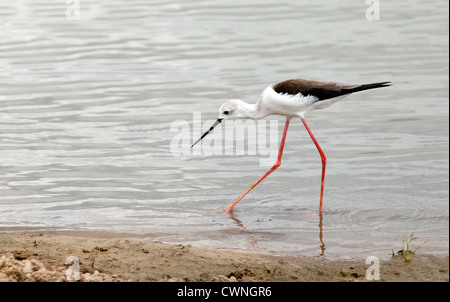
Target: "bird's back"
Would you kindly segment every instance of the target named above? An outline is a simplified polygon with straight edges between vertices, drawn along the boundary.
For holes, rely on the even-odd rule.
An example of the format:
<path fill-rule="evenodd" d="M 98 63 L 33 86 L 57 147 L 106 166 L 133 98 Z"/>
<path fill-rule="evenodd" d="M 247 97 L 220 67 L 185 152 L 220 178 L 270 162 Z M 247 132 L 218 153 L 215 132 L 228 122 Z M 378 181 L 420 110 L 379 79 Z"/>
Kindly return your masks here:
<path fill-rule="evenodd" d="M 352 93 L 365 90 L 382 87 L 389 86 L 389 82 L 384 82 L 360 85 L 331 82 L 326 82 L 304 79 L 291 79 L 268 86 L 261 95 L 259 104 L 262 111 L 265 111 L 265 115 L 276 114 L 289 116 L 302 115 L 307 112 L 327 107 L 346 96 Z"/>
<path fill-rule="evenodd" d="M 318 101 L 321 101 L 337 97 L 359 91 L 382 87 L 389 86 L 389 82 L 384 82 L 360 85 L 331 82 L 325 82 L 313 80 L 301 79 L 291 79 L 272 85 L 272 87 L 276 93 L 283 94 L 296 95 L 300 93 L 301 95 L 306 96 L 311 95 L 317 97 Z"/>
<path fill-rule="evenodd" d="M 304 96 L 312 95 L 316 97 L 320 100 L 322 100 L 334 97 L 341 95 L 343 84 L 340 84 L 332 82 L 324 82 L 312 80 L 300 79 L 290 79 L 273 85 L 272 87 L 276 93 L 283 94 L 296 95 L 300 93 Z"/>

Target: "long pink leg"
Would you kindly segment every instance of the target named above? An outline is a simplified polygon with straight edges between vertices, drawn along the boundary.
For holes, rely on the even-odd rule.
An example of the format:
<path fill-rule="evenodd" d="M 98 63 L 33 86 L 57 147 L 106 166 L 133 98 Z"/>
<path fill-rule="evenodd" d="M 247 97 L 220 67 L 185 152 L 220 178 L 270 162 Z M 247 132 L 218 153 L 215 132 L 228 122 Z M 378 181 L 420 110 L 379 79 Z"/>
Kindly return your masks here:
<path fill-rule="evenodd" d="M 282 138 L 280 145 L 278 157 L 276 162 L 270 170 L 269 170 L 251 186 L 238 198 L 225 209 L 226 213 L 227 212 L 231 211 L 236 204 L 248 193 L 265 178 L 275 170 L 281 165 L 281 160 L 285 142 L 286 136 L 290 121 L 290 118 L 287 118 L 286 121 Z"/>
<path fill-rule="evenodd" d="M 321 184 L 320 203 L 319 210 L 320 214 L 322 212 L 323 202 L 324 181 L 325 179 L 326 161 L 327 159 L 324 153 L 319 144 L 315 138 L 308 125 L 303 117 L 301 117 L 301 119 L 304 125 L 315 145 L 320 154 L 322 163 L 322 171 Z"/>

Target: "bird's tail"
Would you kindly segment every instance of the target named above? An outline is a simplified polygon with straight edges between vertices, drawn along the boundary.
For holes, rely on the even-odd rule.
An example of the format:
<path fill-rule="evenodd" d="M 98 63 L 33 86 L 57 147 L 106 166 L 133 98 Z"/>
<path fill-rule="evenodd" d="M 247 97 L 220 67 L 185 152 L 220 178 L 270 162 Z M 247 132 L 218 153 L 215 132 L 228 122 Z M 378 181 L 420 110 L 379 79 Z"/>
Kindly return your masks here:
<path fill-rule="evenodd" d="M 392 85 L 391 82 L 381 82 L 377 83 L 365 84 L 350 88 L 342 89 L 342 92 L 344 92 L 344 94 L 347 94 L 356 92 L 361 91 L 378 88 L 383 87 L 391 86 Z"/>

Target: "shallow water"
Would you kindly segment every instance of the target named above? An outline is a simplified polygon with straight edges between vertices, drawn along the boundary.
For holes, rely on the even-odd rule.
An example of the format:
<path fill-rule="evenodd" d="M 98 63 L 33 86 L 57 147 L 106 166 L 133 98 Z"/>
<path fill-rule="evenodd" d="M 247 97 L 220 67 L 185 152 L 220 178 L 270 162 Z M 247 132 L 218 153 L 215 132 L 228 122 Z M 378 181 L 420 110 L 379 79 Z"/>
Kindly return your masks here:
<path fill-rule="evenodd" d="M 305 1 L 231 1 L 215 4 L 208 1 L 109 1 L 80 0 L 79 20 L 67 20 L 66 13 L 70 8 L 62 1 L 28 1 L 2 2 L 0 9 L 0 230 L 45 230 L 118 232 L 133 237 L 214 248 L 236 249 L 269 253 L 334 257 L 388 257 L 414 231 L 413 249 L 427 240 L 420 251 L 448 256 L 449 222 L 449 156 L 448 3 L 444 1 L 410 1 L 405 4 L 381 1 L 380 21 L 368 21 L 365 16 L 368 5 L 360 1 L 317 1 L 312 4 Z M 321 165 L 319 155 L 299 120 L 292 120 L 285 148 L 282 166 L 240 202 L 232 215 L 219 213 L 269 168 L 261 162 L 268 154 L 246 152 L 208 155 L 208 140 L 190 153 L 190 144 L 201 134 L 195 123 L 208 127 L 216 117 L 220 104 L 231 97 L 253 102 L 267 85 L 289 78 L 307 78 L 354 83 L 393 81 L 392 87 L 355 94 L 325 109 L 305 116 L 328 158 L 323 216 L 318 215 Z M 179 156 L 174 152 L 175 120 L 193 127 L 181 136 L 189 140 L 177 148 L 189 153 Z M 235 124 L 226 122 L 209 135 L 209 142 L 222 136 L 228 147 L 242 143 L 237 139 L 225 135 Z M 268 138 L 280 141 L 284 117 L 269 117 L 264 121 L 276 123 L 278 131 L 271 131 Z"/>

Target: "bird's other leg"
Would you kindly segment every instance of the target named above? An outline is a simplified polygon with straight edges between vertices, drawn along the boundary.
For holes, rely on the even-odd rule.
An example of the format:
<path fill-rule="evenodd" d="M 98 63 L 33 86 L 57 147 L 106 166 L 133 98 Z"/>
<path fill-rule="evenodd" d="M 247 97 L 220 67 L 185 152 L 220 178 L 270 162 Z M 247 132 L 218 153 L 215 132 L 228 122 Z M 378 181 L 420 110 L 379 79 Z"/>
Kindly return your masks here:
<path fill-rule="evenodd" d="M 322 149 L 319 144 L 315 138 L 306 121 L 303 117 L 300 117 L 304 125 L 315 145 L 320 154 L 322 163 L 322 169 L 321 186 L 320 199 L 319 212 L 322 212 L 323 202 L 324 183 L 325 177 L 326 163 L 327 159 Z"/>
<path fill-rule="evenodd" d="M 287 118 L 286 121 L 283 134 L 280 145 L 278 156 L 276 162 L 270 170 L 269 170 L 251 186 L 238 198 L 225 209 L 226 212 L 230 212 L 237 203 L 248 193 L 265 178 L 280 166 L 286 137 L 290 121 L 290 118 Z"/>

